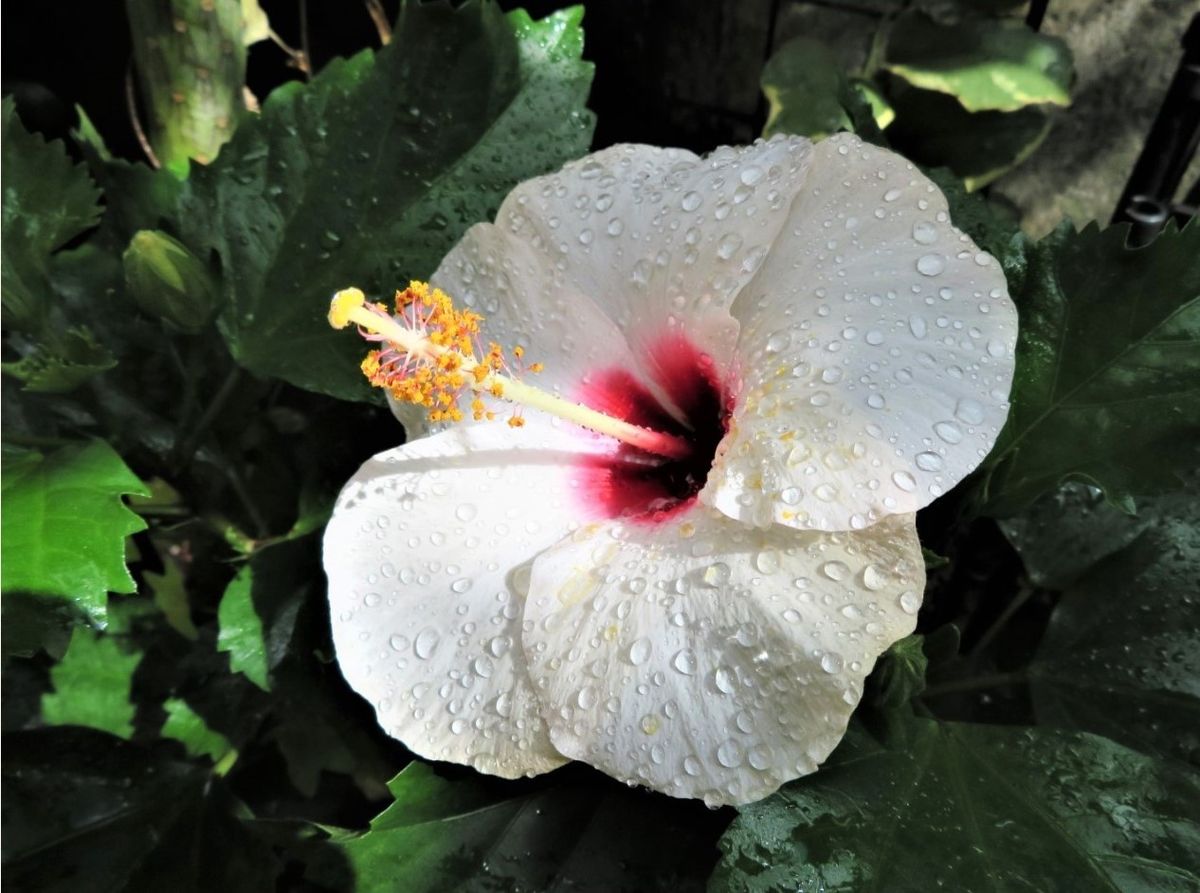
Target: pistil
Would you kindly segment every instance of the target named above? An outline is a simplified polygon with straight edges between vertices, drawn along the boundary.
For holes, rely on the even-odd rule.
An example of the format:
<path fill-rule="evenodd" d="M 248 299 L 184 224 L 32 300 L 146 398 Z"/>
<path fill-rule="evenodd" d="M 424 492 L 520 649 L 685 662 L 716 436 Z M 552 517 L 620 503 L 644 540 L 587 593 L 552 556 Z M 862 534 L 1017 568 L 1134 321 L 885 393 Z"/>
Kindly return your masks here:
<path fill-rule="evenodd" d="M 478 315 L 453 309 L 446 295 L 416 281 L 397 296 L 398 320 L 381 304 L 368 304 L 362 291 L 354 287 L 337 292 L 331 302 L 328 321 L 339 330 L 354 322 L 366 339 L 387 345 L 385 350 L 370 355 L 362 368 L 375 385 L 385 387 L 398 399 L 426 406 L 435 420 L 462 418 L 455 405 L 459 391 L 469 389 L 477 394 L 472 407 L 477 420 L 484 414 L 481 397 L 486 395 L 523 407 L 536 409 L 656 455 L 672 459 L 684 459 L 692 453 L 691 445 L 681 437 L 640 426 L 563 398 L 508 375 L 499 347 L 494 344 L 481 362 L 471 347 L 471 339 L 478 333 Z M 524 420 L 517 414 L 508 419 L 510 425 L 519 426 Z M 529 371 L 537 371 L 541 365 L 533 363 Z"/>

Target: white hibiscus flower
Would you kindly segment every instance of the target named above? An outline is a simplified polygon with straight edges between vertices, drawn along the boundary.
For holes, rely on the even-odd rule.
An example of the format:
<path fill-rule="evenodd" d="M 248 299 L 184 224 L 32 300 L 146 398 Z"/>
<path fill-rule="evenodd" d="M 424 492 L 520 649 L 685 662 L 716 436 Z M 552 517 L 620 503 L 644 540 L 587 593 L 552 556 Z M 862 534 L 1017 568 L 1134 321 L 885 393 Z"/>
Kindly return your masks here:
<path fill-rule="evenodd" d="M 505 777 L 538 774 L 576 758 L 628 782 L 715 805 L 747 803 L 816 768 L 839 742 L 878 654 L 914 628 L 925 576 L 912 513 L 958 482 L 987 454 L 1006 416 L 1017 321 L 998 264 L 951 225 L 942 193 L 906 160 L 843 134 L 818 143 L 784 137 L 699 158 L 683 150 L 616 146 L 517 187 L 491 223 L 474 226 L 436 271 L 433 283 L 485 318 L 486 338 L 525 346 L 546 368 L 536 380 L 549 391 L 688 444 L 684 458 L 662 458 L 534 410 L 516 418 L 524 427 L 470 420 L 437 432 L 411 405 L 400 408 L 411 442 L 373 458 L 347 483 L 324 542 L 334 638 L 344 676 L 375 707 L 381 726 L 423 757 L 462 763 Z"/>

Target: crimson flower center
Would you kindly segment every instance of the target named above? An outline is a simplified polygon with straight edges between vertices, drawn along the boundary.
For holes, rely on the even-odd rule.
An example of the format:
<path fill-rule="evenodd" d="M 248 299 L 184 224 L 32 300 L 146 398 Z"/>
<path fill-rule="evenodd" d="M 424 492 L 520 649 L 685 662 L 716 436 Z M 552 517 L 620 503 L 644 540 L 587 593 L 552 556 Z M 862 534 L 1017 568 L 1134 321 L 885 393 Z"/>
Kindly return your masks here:
<path fill-rule="evenodd" d="M 694 449 L 684 459 L 664 459 L 623 443 L 612 455 L 580 460 L 575 481 L 589 513 L 604 518 L 624 518 L 643 523 L 660 523 L 689 508 L 705 484 L 719 444 L 727 432 L 731 405 L 712 359 L 679 333 L 669 333 L 654 341 L 646 364 L 654 383 L 679 412 L 672 414 L 648 386 L 625 369 L 609 368 L 592 374 L 578 396 L 580 403 L 637 425 L 685 438 Z"/>

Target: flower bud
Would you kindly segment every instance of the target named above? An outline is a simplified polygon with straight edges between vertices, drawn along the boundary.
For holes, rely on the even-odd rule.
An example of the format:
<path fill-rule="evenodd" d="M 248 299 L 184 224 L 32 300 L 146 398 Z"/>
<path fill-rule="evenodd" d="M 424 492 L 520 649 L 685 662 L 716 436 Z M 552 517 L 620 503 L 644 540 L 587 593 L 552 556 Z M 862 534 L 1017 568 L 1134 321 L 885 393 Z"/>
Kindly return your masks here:
<path fill-rule="evenodd" d="M 210 321 L 217 306 L 218 294 L 213 278 L 202 262 L 177 240 L 157 230 L 142 230 L 135 234 L 123 256 L 124 273 L 128 291 L 142 310 L 165 321 L 175 328 L 186 333 L 196 333 Z"/>

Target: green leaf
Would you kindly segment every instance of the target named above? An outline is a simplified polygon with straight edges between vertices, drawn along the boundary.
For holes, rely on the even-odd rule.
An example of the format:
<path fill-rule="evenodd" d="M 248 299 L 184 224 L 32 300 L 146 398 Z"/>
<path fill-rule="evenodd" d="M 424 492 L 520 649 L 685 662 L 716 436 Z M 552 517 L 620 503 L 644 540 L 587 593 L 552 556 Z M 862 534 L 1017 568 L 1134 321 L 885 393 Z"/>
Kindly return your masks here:
<path fill-rule="evenodd" d="M 101 213 L 100 194 L 84 167 L 71 161 L 61 141 L 47 142 L 25 130 L 17 117 L 13 100 L 7 96 L 0 107 L 0 141 L 4 174 L 2 224 L 2 261 L 0 276 L 3 295 L 4 324 L 36 332 L 45 318 L 49 288 L 46 268 L 52 253 L 98 222 Z"/>
<path fill-rule="evenodd" d="M 404 4 L 389 47 L 330 63 L 310 84 L 287 84 L 268 97 L 258 118 L 246 121 L 213 165 L 193 170 L 176 215 L 175 233 L 201 258 L 216 250 L 229 274 L 225 279 L 227 304 L 221 327 L 237 360 L 258 374 L 282 377 L 299 386 L 345 398 L 374 399 L 358 370 L 363 346 L 325 322 L 329 298 L 338 288 L 357 283 L 373 294 L 387 294 L 413 277 L 427 277 L 468 226 L 490 216 L 511 187 L 585 152 L 591 139 L 592 117 L 584 108 L 592 67 L 582 61 L 581 8 L 563 10 L 535 23 L 521 10 L 505 16 L 493 2 L 477 2 L 454 10 L 448 3 Z"/>
<path fill-rule="evenodd" d="M 260 840 L 243 819 L 245 811 L 207 767 L 175 759 L 175 746 L 147 748 L 87 729 L 55 728 L 6 735 L 4 742 L 3 786 L 5 818 L 4 867 L 6 888 L 53 893 L 77 893 L 81 890 L 252 893 L 274 890 L 278 866 L 270 847 Z"/>
<path fill-rule="evenodd" d="M 889 31 L 883 67 L 919 88 L 941 92 L 955 98 L 968 111 L 1013 111 L 1037 104 L 1069 105 L 1073 68 L 1070 50 L 1062 40 L 1034 32 L 1019 22 L 971 17 L 953 25 L 942 25 L 920 12 L 901 14 Z"/>
<path fill-rule="evenodd" d="M 924 652 L 924 635 L 913 634 L 895 643 L 881 656 L 873 681 L 878 693 L 875 699 L 875 705 L 882 708 L 899 708 L 911 701 L 925 689 L 926 683 L 925 679 L 929 661 Z"/>
<path fill-rule="evenodd" d="M 948 167 L 972 191 L 982 188 L 1028 158 L 1042 143 L 1050 129 L 1050 118 L 1039 108 L 1027 108 L 1012 112 L 968 112 L 952 98 L 930 91 L 906 88 L 901 85 L 889 93 L 897 118 L 888 131 L 889 138 L 900 152 L 924 165 Z"/>
<path fill-rule="evenodd" d="M 556 772 L 557 784 L 544 782 L 506 783 L 468 773 L 455 780 L 440 777 L 424 763 L 412 763 L 388 784 L 395 801 L 372 821 L 368 832 L 334 838 L 351 865 L 357 893 L 438 893 L 443 890 L 661 890 L 698 889 L 710 866 L 711 826 L 724 818 L 695 803 L 625 789 L 592 773 Z"/>
<path fill-rule="evenodd" d="M 720 843 L 724 855 L 708 889 L 743 893 L 805 890 L 904 893 L 938 888 L 964 893 L 1018 890 L 1186 890 L 1200 883 L 1200 790 L 1196 775 L 1156 762 L 1100 737 L 1043 730 L 913 720 L 883 745 L 855 726 L 824 768 L 761 802 L 744 808 Z"/>
<path fill-rule="evenodd" d="M 1127 225 L 1101 230 L 1093 224 L 1077 234 L 1066 224 L 1041 241 L 1029 245 L 1005 270 L 1021 318 L 1010 416 L 988 459 L 980 498 L 984 512 L 999 517 L 1017 513 L 1065 480 L 1081 480 L 1101 488 L 1112 504 L 1129 508 L 1132 496 L 1169 491 L 1179 486 L 1181 471 L 1196 467 L 1200 428 L 1200 263 L 1200 226 L 1169 227 L 1148 247 L 1126 250 Z"/>
<path fill-rule="evenodd" d="M 1136 528 L 1114 508 L 1102 507 L 1089 516 L 1090 524 L 1066 521 L 1066 535 L 1058 538 L 1048 529 L 1043 534 L 1063 550 L 1088 537 L 1073 535 L 1072 526 L 1090 526 L 1097 545 L 1091 555 L 1109 553 L 1072 583 L 1057 606 L 1028 671 L 1035 710 L 1040 721 L 1101 734 L 1154 756 L 1173 757 L 1200 767 L 1200 599 L 1194 595 L 1200 574 L 1200 486 L 1193 485 L 1175 494 L 1140 500 Z M 1127 522 L 1113 524 L 1114 515 Z"/>
<path fill-rule="evenodd" d="M 141 660 L 141 653 L 124 654 L 114 637 L 95 634 L 78 627 L 73 634 L 66 654 L 50 671 L 54 692 L 42 697 L 42 716 L 47 725 L 75 725 L 93 728 L 127 739 L 132 735 L 135 708 L 130 699 L 133 673 Z"/>
<path fill-rule="evenodd" d="M 230 653 L 230 669 L 242 673 L 264 691 L 270 690 L 266 644 L 262 620 L 256 612 L 252 595 L 254 584 L 253 568 L 247 564 L 228 585 L 220 603 L 218 614 L 219 632 L 217 650 Z"/>
<path fill-rule="evenodd" d="M 0 364 L 1 371 L 23 381 L 26 390 L 45 393 L 63 393 L 71 391 L 93 376 L 116 366 L 116 360 L 105 346 L 99 343 L 88 328 L 80 326 L 59 331 L 44 343 L 34 343 L 20 360 Z"/>
<path fill-rule="evenodd" d="M 107 443 L 95 441 L 87 444 L 65 447 L 49 455 L 6 448 L 3 452 L 3 480 L 0 484 L 2 507 L 2 569 L 0 575 L 3 590 L 71 598 L 78 607 L 99 623 L 105 619 L 107 592 L 132 593 L 135 587 L 124 561 L 125 537 L 146 528 L 145 522 L 121 502 L 122 494 L 146 494 L 146 489 Z"/>
<path fill-rule="evenodd" d="M 1138 499 L 1138 514 L 1131 514 L 1108 503 L 1099 488 L 1079 482 L 1067 482 L 1054 492 L 1046 494 L 1021 514 L 1001 521 L 1000 526 L 1020 555 L 1030 579 L 1039 587 L 1060 590 L 1068 588 L 1083 574 L 1104 558 L 1126 547 L 1155 522 L 1154 515 L 1145 513 L 1146 501 Z M 1151 498 L 1152 509 L 1159 499 Z"/>
<path fill-rule="evenodd" d="M 769 105 L 769 115 L 763 131 L 764 138 L 780 133 L 803 135 L 819 139 L 842 130 L 854 130 L 853 123 L 842 101 L 843 92 L 848 88 L 848 81 L 833 53 L 821 42 L 805 37 L 796 37 L 780 46 L 772 55 L 764 67 L 761 78 L 761 86 Z"/>
<path fill-rule="evenodd" d="M 190 756 L 206 756 L 216 763 L 220 762 L 230 754 L 233 748 L 228 739 L 222 734 L 211 729 L 202 717 L 193 710 L 186 701 L 176 698 L 170 698 L 162 705 L 168 716 L 161 730 L 161 736 L 181 741 Z"/>

